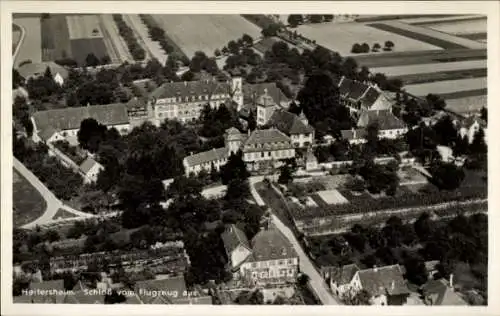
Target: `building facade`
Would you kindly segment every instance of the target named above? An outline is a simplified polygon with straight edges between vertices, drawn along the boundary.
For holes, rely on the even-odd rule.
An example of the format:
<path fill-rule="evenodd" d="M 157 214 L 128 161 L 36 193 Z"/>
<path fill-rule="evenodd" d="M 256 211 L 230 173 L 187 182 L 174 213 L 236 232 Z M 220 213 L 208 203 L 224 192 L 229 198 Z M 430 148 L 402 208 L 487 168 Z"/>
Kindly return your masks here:
<path fill-rule="evenodd" d="M 362 82 L 349 79 L 345 77 L 342 77 L 338 84 L 341 104 L 345 105 L 350 109 L 351 113 L 369 110 L 386 110 L 391 109 L 393 103 L 389 99 L 377 85 L 366 82 Z"/>
<path fill-rule="evenodd" d="M 154 124 L 158 125 L 166 119 L 176 119 L 184 123 L 195 121 L 200 117 L 203 108 L 207 103 L 212 108 L 217 108 L 222 104 L 228 105 L 233 102 L 236 104 L 238 111 L 243 105 L 242 81 L 241 77 L 235 77 L 226 82 L 220 82 L 214 79 L 185 82 L 171 82 L 165 83 L 153 91 L 149 97 L 148 102 L 152 110 L 152 120 Z"/>

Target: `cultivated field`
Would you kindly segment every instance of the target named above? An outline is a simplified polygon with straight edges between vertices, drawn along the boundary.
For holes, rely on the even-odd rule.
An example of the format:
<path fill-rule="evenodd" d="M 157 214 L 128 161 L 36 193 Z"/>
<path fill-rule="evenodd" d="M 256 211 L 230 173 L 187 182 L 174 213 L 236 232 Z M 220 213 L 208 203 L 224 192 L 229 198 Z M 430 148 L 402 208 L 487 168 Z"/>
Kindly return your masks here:
<path fill-rule="evenodd" d="M 238 15 L 151 15 L 164 30 L 167 36 L 171 38 L 184 52 L 190 59 L 196 51 L 203 51 L 209 56 L 213 56 L 215 49 L 220 49 L 224 46 L 231 40 L 235 40 L 241 37 L 245 33 L 255 38 L 259 37 L 261 30 L 255 25 Z"/>
<path fill-rule="evenodd" d="M 473 49 L 486 48 L 486 44 L 478 42 L 433 30 L 428 28 L 403 23 L 399 21 L 388 21 L 386 22 L 374 23 L 369 25 L 377 29 L 390 32 L 428 43 L 445 49 L 449 49 L 466 48 Z"/>
<path fill-rule="evenodd" d="M 13 221 L 14 227 L 18 227 L 33 221 L 42 215 L 46 209 L 46 202 L 37 190 L 20 174 L 17 171 L 13 170 Z"/>
<path fill-rule="evenodd" d="M 486 18 L 483 19 L 465 20 L 449 22 L 444 22 L 425 24 L 420 25 L 434 30 L 450 34 L 459 35 L 463 34 L 486 33 L 487 31 L 487 22 Z"/>
<path fill-rule="evenodd" d="M 42 51 L 41 28 L 40 17 L 26 17 L 18 18 L 14 16 L 13 21 L 17 25 L 25 30 L 25 36 L 17 55 L 14 61 L 14 67 L 18 67 L 21 62 L 25 61 L 30 60 L 34 63 L 38 63 L 42 61 Z"/>
<path fill-rule="evenodd" d="M 98 17 L 97 15 L 67 15 L 66 18 L 69 34 L 71 40 L 75 39 L 88 38 L 102 38 L 103 36 Z"/>
<path fill-rule="evenodd" d="M 114 21 L 111 14 L 104 14 L 99 16 L 99 18 L 104 37 L 104 41 L 111 58 L 112 62 L 117 63 L 121 63 L 126 61 L 130 62 L 134 61 L 128 49 L 127 45 L 119 34 L 119 32 L 115 22 Z"/>
<path fill-rule="evenodd" d="M 393 76 L 398 76 L 412 74 L 420 74 L 432 72 L 451 71 L 457 70 L 478 69 L 487 68 L 487 60 L 473 60 L 469 61 L 464 61 L 441 63 L 434 63 L 422 64 L 398 66 L 386 67 L 379 67 L 371 68 L 372 73 L 382 73 L 390 77 Z"/>
<path fill-rule="evenodd" d="M 447 99 L 446 102 L 447 106 L 445 108 L 456 113 L 465 114 L 479 111 L 482 107 L 487 107 L 487 95 L 483 95 L 479 96 L 474 96 L 456 99 Z"/>
<path fill-rule="evenodd" d="M 404 19 L 400 19 L 399 21 L 405 23 L 416 25 L 418 25 L 430 23 L 451 22 L 456 21 L 464 21 L 469 20 L 482 19 L 486 17 L 479 15 L 450 15 L 448 16 L 441 16 L 435 17 L 437 16 L 427 17 L 417 17 Z"/>
<path fill-rule="evenodd" d="M 483 89 L 487 87 L 487 78 L 481 78 L 466 79 L 456 80 L 450 80 L 434 82 L 411 85 L 405 86 L 405 90 L 414 95 L 419 96 L 425 96 L 428 94 L 444 94 L 470 90 L 476 90 Z"/>
<path fill-rule="evenodd" d="M 336 23 L 318 24 L 302 25 L 297 28 L 298 33 L 331 50 L 335 51 L 344 56 L 353 55 L 351 51 L 353 44 L 357 43 L 361 44 L 365 42 L 371 46 L 376 43 L 378 43 L 383 46 L 386 41 L 392 41 L 395 45 L 393 50 L 398 52 L 405 51 L 434 50 L 440 49 L 439 47 L 389 32 L 370 27 L 364 24 L 353 22 L 351 23 Z M 379 55 L 384 53 L 375 53 Z"/>

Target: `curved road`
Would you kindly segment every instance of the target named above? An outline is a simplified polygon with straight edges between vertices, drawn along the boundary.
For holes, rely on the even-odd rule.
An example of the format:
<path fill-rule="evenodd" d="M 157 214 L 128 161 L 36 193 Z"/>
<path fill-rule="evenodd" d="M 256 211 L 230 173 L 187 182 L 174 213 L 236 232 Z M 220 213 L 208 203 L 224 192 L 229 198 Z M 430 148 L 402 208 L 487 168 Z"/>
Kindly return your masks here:
<path fill-rule="evenodd" d="M 29 181 L 32 186 L 38 190 L 47 203 L 47 207 L 44 213 L 38 218 L 32 222 L 29 223 L 22 226 L 22 228 L 30 229 L 40 225 L 50 222 L 59 209 L 61 208 L 79 217 L 91 217 L 95 215 L 89 214 L 84 212 L 78 211 L 62 203 L 40 180 L 18 160 L 14 156 L 13 161 L 13 165 L 16 170 L 20 173 Z"/>
<path fill-rule="evenodd" d="M 11 24 L 15 24 L 21 31 L 20 39 L 19 40 L 13 54 L 13 59 L 14 65 L 17 56 L 24 40 L 25 39 L 26 31 L 24 27 L 18 24 L 14 23 Z"/>

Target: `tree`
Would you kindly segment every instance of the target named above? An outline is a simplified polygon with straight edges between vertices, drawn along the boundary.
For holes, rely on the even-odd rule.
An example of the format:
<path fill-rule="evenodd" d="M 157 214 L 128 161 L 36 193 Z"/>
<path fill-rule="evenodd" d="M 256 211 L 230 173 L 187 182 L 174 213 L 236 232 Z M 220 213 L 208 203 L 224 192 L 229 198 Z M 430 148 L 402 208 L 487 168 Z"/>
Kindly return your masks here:
<path fill-rule="evenodd" d="M 363 52 L 362 51 L 362 49 L 360 44 L 359 43 L 355 43 L 355 45 L 354 43 L 351 49 L 351 53 L 355 53 L 355 54 Z"/>
<path fill-rule="evenodd" d="M 384 43 L 386 49 L 388 50 L 392 50 L 395 45 L 394 44 L 392 41 L 386 41 L 385 44 Z"/>
<path fill-rule="evenodd" d="M 94 54 L 93 53 L 89 53 L 86 58 L 85 61 L 85 65 L 88 67 L 94 67 L 100 65 L 100 61 L 98 57 Z"/>
<path fill-rule="evenodd" d="M 430 108 L 436 111 L 440 111 L 444 109 L 446 107 L 446 103 L 444 99 L 441 97 L 437 95 L 432 94 L 428 94 L 426 97 L 426 100 Z"/>
<path fill-rule="evenodd" d="M 261 34 L 265 37 L 269 37 L 276 36 L 281 27 L 280 26 L 279 24 L 274 23 L 270 23 L 268 26 L 262 29 Z"/>
<path fill-rule="evenodd" d="M 242 38 L 241 38 L 244 44 L 248 47 L 252 46 L 254 41 L 254 39 L 249 35 L 245 33 L 246 34 L 243 34 Z"/>
<path fill-rule="evenodd" d="M 481 119 L 483 119 L 486 123 L 487 121 L 488 111 L 486 107 L 482 107 L 480 111 L 480 115 Z"/>
<path fill-rule="evenodd" d="M 308 20 L 309 18 L 310 23 L 321 23 L 323 20 L 323 15 L 319 15 L 315 14 L 313 15 L 308 15 Z"/>
<path fill-rule="evenodd" d="M 438 143 L 444 146 L 454 147 L 457 141 L 458 137 L 458 132 L 450 116 L 448 115 L 439 120 L 433 127 L 438 140 Z"/>
<path fill-rule="evenodd" d="M 237 153 L 232 154 L 229 158 L 227 163 L 221 168 L 221 175 L 222 183 L 226 185 L 230 183 L 233 180 L 247 180 L 250 175 L 248 171 L 245 163 L 242 158 L 242 152 L 240 151 Z"/>
<path fill-rule="evenodd" d="M 370 300 L 371 295 L 364 289 L 357 291 L 353 288 L 350 288 L 348 292 L 343 296 L 343 302 L 347 305 L 371 305 Z"/>
<path fill-rule="evenodd" d="M 438 162 L 431 166 L 430 172 L 432 175 L 432 182 L 441 190 L 454 190 L 458 188 L 465 177 L 463 169 L 457 166 L 453 163 Z"/>
<path fill-rule="evenodd" d="M 79 143 L 81 147 L 88 150 L 93 153 L 98 151 L 100 142 L 104 139 L 107 130 L 106 126 L 99 123 L 93 118 L 87 118 L 81 122 L 79 131 L 77 133 L 77 138 Z"/>
<path fill-rule="evenodd" d="M 414 225 L 414 230 L 418 237 L 421 241 L 425 241 L 432 237 L 432 236 L 434 232 L 434 226 L 429 214 L 425 212 L 423 212 L 415 222 Z"/>
<path fill-rule="evenodd" d="M 375 43 L 372 48 L 372 52 L 377 52 L 381 49 L 381 45 L 379 43 Z"/>
<path fill-rule="evenodd" d="M 367 53 L 370 51 L 370 47 L 369 44 L 365 43 L 364 42 L 361 46 L 361 52 L 363 53 Z"/>
<path fill-rule="evenodd" d="M 225 55 L 229 53 L 229 48 L 228 50 L 227 46 L 224 46 L 221 51 L 223 55 Z"/>
<path fill-rule="evenodd" d="M 219 49 L 215 49 L 214 54 L 214 56 L 218 57 L 221 56 L 221 51 Z"/>
<path fill-rule="evenodd" d="M 166 192 L 167 199 L 173 198 L 190 197 L 197 197 L 201 196 L 201 192 L 203 188 L 203 184 L 195 178 L 189 178 L 184 176 L 180 176 L 175 178 L 173 183 L 170 184 Z"/>
<path fill-rule="evenodd" d="M 293 176 L 291 167 L 287 164 L 284 164 L 280 169 L 280 174 L 278 179 L 278 183 L 287 185 L 290 184 L 293 180 Z"/>
<path fill-rule="evenodd" d="M 287 21 L 289 25 L 293 28 L 297 27 L 298 25 L 303 23 L 303 16 L 298 14 L 291 14 L 293 15 L 289 15 Z"/>
<path fill-rule="evenodd" d="M 405 259 L 404 264 L 406 272 L 405 275 L 406 279 L 414 284 L 419 286 L 425 284 L 427 281 L 428 276 L 424 260 L 418 256 L 413 256 L 411 255 Z"/>
<path fill-rule="evenodd" d="M 17 70 L 13 68 L 12 71 L 12 88 L 14 89 L 18 88 L 18 87 L 23 85 L 24 81 L 24 80 Z"/>
<path fill-rule="evenodd" d="M 239 54 L 240 46 L 234 40 L 230 40 L 232 41 L 229 41 L 227 46 L 230 53 L 235 55 Z"/>
<path fill-rule="evenodd" d="M 195 77 L 194 73 L 190 70 L 189 70 L 185 72 L 184 72 L 181 77 L 180 79 L 183 81 L 193 81 Z"/>
<path fill-rule="evenodd" d="M 254 131 L 256 129 L 257 125 L 257 124 L 254 112 L 250 111 L 249 117 L 248 117 L 247 121 L 248 125 L 248 129 L 251 131 Z"/>
<path fill-rule="evenodd" d="M 325 22 L 329 22 L 333 20 L 334 16 L 330 14 L 331 15 L 323 15 L 324 20 Z"/>

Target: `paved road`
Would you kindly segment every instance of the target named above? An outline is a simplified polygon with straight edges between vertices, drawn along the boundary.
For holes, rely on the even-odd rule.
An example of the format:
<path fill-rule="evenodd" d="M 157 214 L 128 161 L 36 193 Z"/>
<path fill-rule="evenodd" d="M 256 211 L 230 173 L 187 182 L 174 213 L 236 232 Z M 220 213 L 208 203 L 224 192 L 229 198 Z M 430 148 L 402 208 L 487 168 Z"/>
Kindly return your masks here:
<path fill-rule="evenodd" d="M 21 33 L 21 35 L 18 43 L 13 54 L 13 60 L 15 61 L 19 52 L 26 35 L 26 31 L 24 27 L 18 24 L 16 24 L 20 29 Z M 16 23 L 12 23 L 14 24 Z"/>
<path fill-rule="evenodd" d="M 32 222 L 21 226 L 28 229 L 36 227 L 38 225 L 42 225 L 51 221 L 54 216 L 57 212 L 60 207 L 67 211 L 79 217 L 90 217 L 94 215 L 79 211 L 78 211 L 62 203 L 40 180 L 29 170 L 19 161 L 15 158 L 13 158 L 13 165 L 16 170 L 20 173 L 29 181 L 32 186 L 38 190 L 47 203 L 47 207 L 44 213 L 38 218 Z"/>

